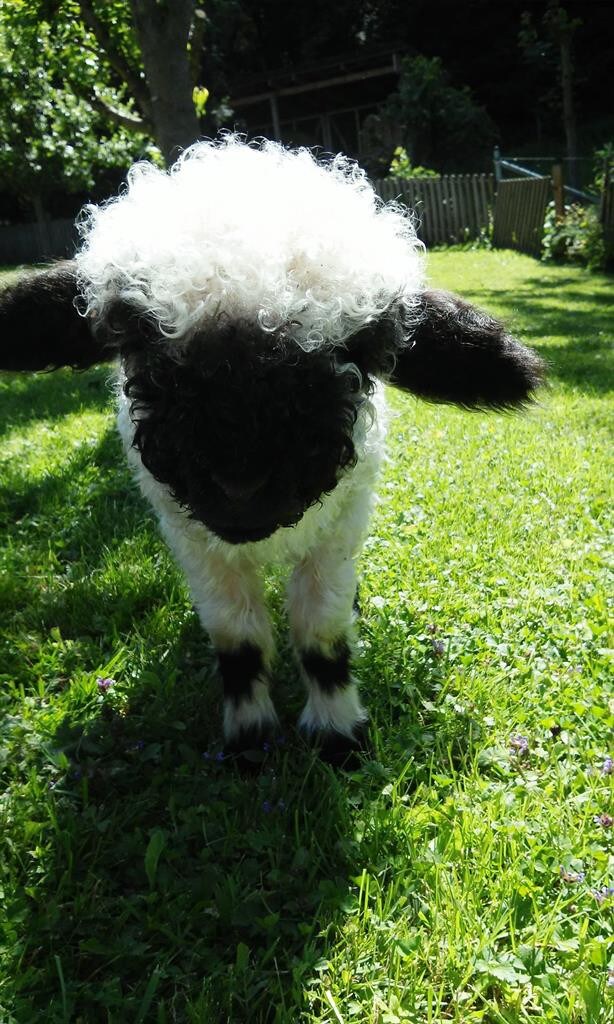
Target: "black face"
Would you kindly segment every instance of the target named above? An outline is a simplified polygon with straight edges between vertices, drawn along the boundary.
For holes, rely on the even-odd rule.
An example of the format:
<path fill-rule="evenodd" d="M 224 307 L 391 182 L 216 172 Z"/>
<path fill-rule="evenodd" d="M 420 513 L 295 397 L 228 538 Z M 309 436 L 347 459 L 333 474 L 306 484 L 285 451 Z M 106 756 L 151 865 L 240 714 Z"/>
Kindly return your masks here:
<path fill-rule="evenodd" d="M 356 372 L 340 369 L 331 352 L 305 352 L 282 332 L 272 335 L 250 325 L 228 325 L 192 338 L 178 361 L 169 355 L 169 342 L 147 336 L 142 327 L 123 346 L 128 379 L 124 389 L 131 402 L 136 425 L 134 444 L 153 477 L 168 486 L 178 502 L 224 541 L 237 544 L 264 539 L 279 528 L 296 525 L 306 510 L 335 487 L 343 470 L 355 463 L 352 435 L 359 406 L 371 384 L 365 375 L 363 387 Z"/>

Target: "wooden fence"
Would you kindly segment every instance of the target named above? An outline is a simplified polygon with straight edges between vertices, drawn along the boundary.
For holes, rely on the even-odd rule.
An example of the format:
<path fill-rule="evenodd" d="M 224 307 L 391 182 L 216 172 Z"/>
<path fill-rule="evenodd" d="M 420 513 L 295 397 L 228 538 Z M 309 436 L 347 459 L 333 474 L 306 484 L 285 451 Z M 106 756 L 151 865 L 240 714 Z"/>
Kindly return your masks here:
<path fill-rule="evenodd" d="M 46 221 L 43 231 L 36 223 L 10 225 L 0 227 L 0 264 L 40 263 L 53 259 L 73 256 L 78 243 L 78 238 L 73 220 L 67 219 Z"/>
<path fill-rule="evenodd" d="M 476 238 L 489 230 L 494 196 L 494 176 L 487 174 L 467 174 L 463 175 L 447 175 L 431 179 L 384 179 L 374 182 L 377 193 L 385 200 L 398 200 L 409 207 L 415 215 L 417 232 L 422 241 L 429 246 L 450 244 Z M 53 220 L 45 225 L 46 239 L 37 224 L 12 225 L 0 228 L 0 263 L 9 264 L 43 262 L 48 259 L 72 256 L 77 244 L 77 235 L 72 220 Z"/>
<path fill-rule="evenodd" d="M 614 248 L 614 181 L 607 182 L 602 193 L 599 213 L 599 217 L 602 224 L 605 239 L 608 246 Z"/>
<path fill-rule="evenodd" d="M 540 257 L 544 219 L 547 205 L 552 195 L 552 184 L 549 177 L 498 181 L 496 195 L 494 175 L 485 174 L 462 175 L 447 175 L 431 179 L 382 179 L 374 182 L 377 193 L 383 200 L 398 200 L 415 212 L 418 236 L 428 246 L 451 244 L 475 238 L 488 231 L 493 221 L 493 245 L 498 248 L 512 248 Z M 77 232 L 71 219 L 46 222 L 44 236 L 37 224 L 22 224 L 0 227 L 0 264 L 32 263 L 72 256 L 78 244 Z M 614 245 L 614 181 L 605 190 L 602 199 L 600 214 L 606 236 Z"/>
<path fill-rule="evenodd" d="M 552 197 L 552 183 L 550 177 L 532 178 L 513 180 L 502 180 L 498 182 L 494 209 L 493 244 L 494 248 L 512 248 L 539 258 L 541 253 L 544 220 L 548 203 Z"/>
<path fill-rule="evenodd" d="M 418 236 L 428 246 L 457 243 L 476 238 L 489 229 L 494 194 L 494 174 L 466 174 L 462 175 L 444 175 L 438 178 L 412 179 L 386 178 L 374 182 L 377 193 L 384 200 L 398 200 L 409 207 L 416 215 L 416 225 Z"/>

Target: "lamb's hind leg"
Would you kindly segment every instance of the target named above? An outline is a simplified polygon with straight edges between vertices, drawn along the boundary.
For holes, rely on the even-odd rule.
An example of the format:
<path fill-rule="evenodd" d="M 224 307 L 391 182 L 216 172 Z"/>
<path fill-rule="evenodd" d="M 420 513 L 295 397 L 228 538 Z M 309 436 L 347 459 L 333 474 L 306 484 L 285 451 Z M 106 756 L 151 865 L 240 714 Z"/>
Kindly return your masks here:
<path fill-rule="evenodd" d="M 349 763 L 354 752 L 363 747 L 367 714 L 360 701 L 357 684 L 351 673 L 350 660 L 350 640 L 356 585 L 354 558 L 330 545 L 325 545 L 303 560 L 294 571 L 288 590 L 288 608 L 292 636 L 303 679 L 307 689 L 307 700 L 299 720 L 299 726 L 309 739 L 318 745 L 324 759 L 336 764 Z"/>

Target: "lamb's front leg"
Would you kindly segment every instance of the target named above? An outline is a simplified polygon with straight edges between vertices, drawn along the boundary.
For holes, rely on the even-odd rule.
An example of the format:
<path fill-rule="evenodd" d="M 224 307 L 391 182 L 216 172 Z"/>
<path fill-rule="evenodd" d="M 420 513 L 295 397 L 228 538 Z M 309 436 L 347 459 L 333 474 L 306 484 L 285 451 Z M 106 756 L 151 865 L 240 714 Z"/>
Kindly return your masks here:
<path fill-rule="evenodd" d="M 164 534 L 186 575 L 193 600 L 203 626 L 209 634 L 216 651 L 223 683 L 224 703 L 224 733 L 226 750 L 238 752 L 259 747 L 277 729 L 278 721 L 270 694 L 270 668 L 274 652 L 273 634 L 265 603 L 262 582 L 256 570 L 245 558 L 228 559 L 221 553 L 186 537 L 185 529 L 175 529 L 167 519 L 161 523 Z"/>
<path fill-rule="evenodd" d="M 207 561 L 204 574 L 196 581 L 191 581 L 192 591 L 201 622 L 209 634 L 216 650 L 224 690 L 224 736 L 227 749 L 238 752 L 261 746 L 277 728 L 278 720 L 270 695 L 270 669 L 274 648 L 271 628 L 265 604 L 261 580 L 251 565 L 238 567 L 211 556 Z"/>
<path fill-rule="evenodd" d="M 301 562 L 293 572 L 288 591 L 288 610 L 293 641 L 307 692 L 307 701 L 299 720 L 300 729 L 318 745 L 324 758 L 332 763 L 347 763 L 353 752 L 364 746 L 364 725 L 368 716 L 361 704 L 356 682 L 351 673 L 351 659 L 350 642 L 356 586 L 355 563 L 350 554 L 336 549 L 334 545 L 324 545 Z"/>

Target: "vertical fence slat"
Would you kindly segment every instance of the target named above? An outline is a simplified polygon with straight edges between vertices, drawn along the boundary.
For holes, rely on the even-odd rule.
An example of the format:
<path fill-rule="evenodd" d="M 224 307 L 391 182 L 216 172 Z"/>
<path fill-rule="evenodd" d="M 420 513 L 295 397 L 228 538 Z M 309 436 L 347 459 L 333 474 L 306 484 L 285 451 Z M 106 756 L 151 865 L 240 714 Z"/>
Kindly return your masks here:
<path fill-rule="evenodd" d="M 429 191 L 433 209 L 435 225 L 435 231 L 431 244 L 439 244 L 445 241 L 445 228 L 446 222 L 449 212 L 445 203 L 445 195 L 442 178 L 429 181 L 427 187 Z"/>
<path fill-rule="evenodd" d="M 450 180 L 451 181 L 454 211 L 455 230 L 457 242 L 462 242 L 469 226 L 466 218 L 463 213 L 462 190 L 462 185 L 459 176 L 452 176 Z"/>
<path fill-rule="evenodd" d="M 451 182 L 451 176 L 445 176 L 440 179 L 441 190 L 444 196 L 445 209 L 446 215 L 444 219 L 444 229 L 443 236 L 441 240 L 443 244 L 448 244 L 455 238 L 456 228 L 456 223 L 455 212 Z"/>

